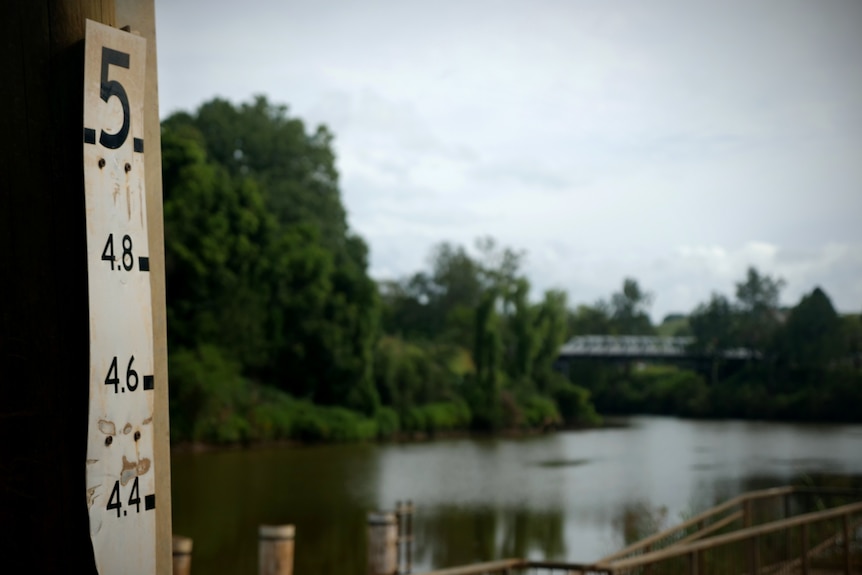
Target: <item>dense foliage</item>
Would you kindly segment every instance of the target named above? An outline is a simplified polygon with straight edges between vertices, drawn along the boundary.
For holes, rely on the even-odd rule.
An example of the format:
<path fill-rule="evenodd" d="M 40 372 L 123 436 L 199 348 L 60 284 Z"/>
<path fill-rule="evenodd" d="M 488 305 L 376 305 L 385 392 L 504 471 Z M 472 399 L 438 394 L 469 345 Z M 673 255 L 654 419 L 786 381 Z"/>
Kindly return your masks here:
<path fill-rule="evenodd" d="M 610 366 L 593 362 L 577 362 L 568 369 L 569 378 L 590 390 L 598 410 L 603 413 L 648 413 L 698 417 L 723 417 L 823 421 L 862 421 L 858 406 L 862 404 L 862 319 L 858 316 L 839 316 L 823 289 L 816 288 L 791 309 L 779 308 L 779 295 L 784 283 L 750 268 L 743 280 L 736 285 L 735 301 L 717 293 L 686 317 L 669 317 L 665 322 L 676 326 L 676 334 L 693 336 L 692 354 L 699 359 L 685 369 L 679 366 Z M 579 309 L 579 317 L 603 317 L 590 307 L 590 314 Z M 728 351 L 746 352 L 739 358 L 728 357 Z"/>
<path fill-rule="evenodd" d="M 376 283 L 368 275 L 368 246 L 350 230 L 340 195 L 332 135 L 324 126 L 311 131 L 285 109 L 261 97 L 238 106 L 216 98 L 192 113 L 178 113 L 163 121 L 162 138 L 172 437 L 178 441 L 238 442 L 281 439 L 350 440 L 467 430 L 537 429 L 598 423 L 593 401 L 601 411 L 671 413 L 696 416 L 711 415 L 858 419 L 851 406 L 860 404 L 859 365 L 847 360 L 862 349 L 862 328 L 857 318 L 838 317 L 824 291 L 817 289 L 790 311 L 777 309 L 783 283 L 750 269 L 733 302 L 717 294 L 687 317 L 678 313 L 659 327 L 652 324 L 647 310 L 653 297 L 629 277 L 611 298 L 570 310 L 563 290 L 536 295 L 522 269 L 525 255 L 483 237 L 470 248 L 443 242 L 432 249 L 426 269 L 395 281 Z M 576 334 L 657 334 L 692 334 L 703 363 L 692 370 L 658 366 L 643 369 L 597 364 L 575 365 L 565 374 L 554 368 L 561 343 Z M 736 346 L 755 350 L 759 359 L 742 365 L 725 362 L 723 352 Z"/>

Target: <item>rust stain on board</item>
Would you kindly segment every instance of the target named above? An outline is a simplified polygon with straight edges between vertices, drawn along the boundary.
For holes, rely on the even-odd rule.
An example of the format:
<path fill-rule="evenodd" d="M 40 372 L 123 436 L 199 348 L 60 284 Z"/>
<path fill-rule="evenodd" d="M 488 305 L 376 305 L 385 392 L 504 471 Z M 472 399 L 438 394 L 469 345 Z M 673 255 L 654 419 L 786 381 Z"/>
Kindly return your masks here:
<path fill-rule="evenodd" d="M 114 423 L 107 420 L 101 419 L 98 423 L 98 427 L 101 432 L 107 435 L 116 435 L 116 427 Z"/>
<path fill-rule="evenodd" d="M 149 471 L 152 462 L 147 458 L 143 458 L 137 461 L 128 461 L 124 455 L 122 461 L 122 469 L 120 477 L 120 483 L 124 486 L 135 477 L 143 475 Z"/>
<path fill-rule="evenodd" d="M 127 214 L 128 220 L 131 220 L 132 215 L 131 213 L 132 209 L 131 196 L 131 191 L 129 181 L 129 175 L 126 171 L 126 182 L 125 186 L 126 192 L 126 196 Z"/>
<path fill-rule="evenodd" d="M 87 489 L 87 501 L 88 509 L 91 508 L 94 503 L 97 496 L 95 493 L 96 489 L 102 484 L 99 484 L 94 486 Z"/>
<path fill-rule="evenodd" d="M 131 432 L 132 428 L 132 424 L 128 423 L 124 426 L 123 430 L 123 434 L 127 435 Z"/>

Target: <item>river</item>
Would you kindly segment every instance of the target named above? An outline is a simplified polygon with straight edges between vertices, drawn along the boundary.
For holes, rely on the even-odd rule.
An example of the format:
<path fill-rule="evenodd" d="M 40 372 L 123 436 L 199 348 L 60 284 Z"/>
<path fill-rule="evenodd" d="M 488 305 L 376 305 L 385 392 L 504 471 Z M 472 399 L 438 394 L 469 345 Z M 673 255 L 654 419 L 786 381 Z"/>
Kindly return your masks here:
<path fill-rule="evenodd" d="M 503 557 L 527 557 L 589 562 L 622 547 L 626 532 L 652 524 L 671 525 L 681 518 L 748 490 L 797 482 L 831 483 L 862 488 L 862 425 L 811 425 L 733 421 L 695 421 L 661 417 L 637 417 L 620 420 L 621 426 L 520 438 L 458 439 L 408 443 L 337 445 L 248 449 L 172 455 L 173 532 L 194 538 L 192 572 L 196 575 L 252 575 L 256 573 L 258 524 L 294 524 L 296 528 L 296 575 L 365 575 L 365 513 L 374 510 L 394 510 L 396 501 L 412 499 L 415 506 L 414 572 Z"/>

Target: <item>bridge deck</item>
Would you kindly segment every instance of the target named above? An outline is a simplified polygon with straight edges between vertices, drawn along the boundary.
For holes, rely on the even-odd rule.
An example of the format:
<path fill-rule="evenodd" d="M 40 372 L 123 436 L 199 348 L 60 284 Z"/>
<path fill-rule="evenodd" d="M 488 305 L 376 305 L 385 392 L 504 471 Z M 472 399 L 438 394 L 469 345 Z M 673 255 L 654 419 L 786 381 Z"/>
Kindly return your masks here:
<path fill-rule="evenodd" d="M 562 346 L 559 353 L 560 359 L 592 358 L 666 359 L 704 359 L 704 354 L 695 352 L 692 347 L 696 340 L 691 337 L 680 337 L 633 335 L 610 336 L 604 335 L 584 335 L 574 337 Z M 747 359 L 757 356 L 750 350 L 742 348 L 724 350 L 721 355 L 726 359 Z"/>

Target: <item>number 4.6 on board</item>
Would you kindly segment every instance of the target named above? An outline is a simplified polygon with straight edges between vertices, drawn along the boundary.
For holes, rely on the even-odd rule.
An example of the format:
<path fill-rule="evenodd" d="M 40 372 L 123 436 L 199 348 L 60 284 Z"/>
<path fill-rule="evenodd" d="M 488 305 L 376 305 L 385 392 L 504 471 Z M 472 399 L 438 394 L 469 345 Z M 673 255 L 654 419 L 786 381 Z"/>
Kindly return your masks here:
<path fill-rule="evenodd" d="M 130 392 L 134 392 L 138 388 L 140 381 L 137 371 L 133 369 L 134 355 L 132 355 L 129 360 L 126 368 L 125 381 L 123 388 L 119 388 L 121 381 L 118 372 L 118 361 L 117 356 L 113 356 L 108 372 L 104 381 L 105 385 L 114 385 L 114 393 L 125 393 L 127 387 Z M 145 391 L 154 389 L 154 379 L 153 375 L 143 375 L 143 388 Z"/>

